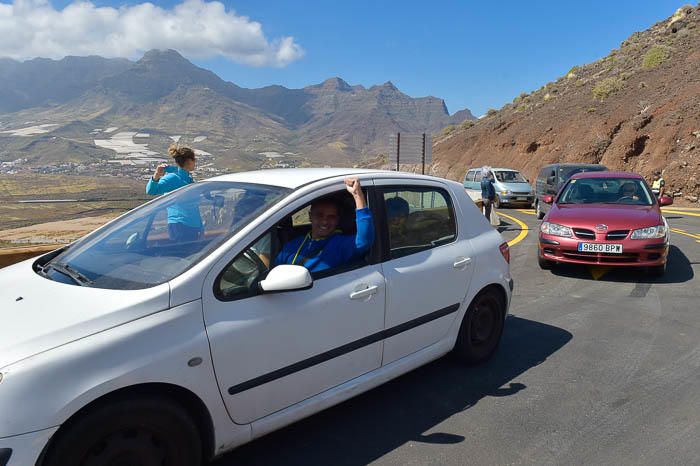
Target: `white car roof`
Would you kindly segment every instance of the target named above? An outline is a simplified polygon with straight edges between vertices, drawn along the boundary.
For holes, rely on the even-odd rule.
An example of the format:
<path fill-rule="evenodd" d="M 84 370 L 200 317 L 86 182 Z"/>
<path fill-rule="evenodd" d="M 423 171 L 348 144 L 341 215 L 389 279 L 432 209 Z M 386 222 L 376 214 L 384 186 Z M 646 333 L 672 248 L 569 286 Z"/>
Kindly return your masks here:
<path fill-rule="evenodd" d="M 263 184 L 288 188 L 295 189 L 301 186 L 321 180 L 335 177 L 354 176 L 366 174 L 381 175 L 404 178 L 430 178 L 426 176 L 403 172 L 350 168 L 289 168 L 285 169 L 269 169 L 243 172 L 228 174 L 210 178 L 206 181 L 217 181 L 240 182 Z"/>

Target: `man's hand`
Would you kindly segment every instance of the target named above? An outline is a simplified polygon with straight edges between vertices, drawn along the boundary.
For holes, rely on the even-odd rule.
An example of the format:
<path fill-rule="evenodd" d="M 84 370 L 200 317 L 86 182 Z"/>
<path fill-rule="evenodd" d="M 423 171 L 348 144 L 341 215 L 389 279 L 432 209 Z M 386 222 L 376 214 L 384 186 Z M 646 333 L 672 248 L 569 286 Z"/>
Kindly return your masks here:
<path fill-rule="evenodd" d="M 162 177 L 163 177 L 165 173 L 165 169 L 168 165 L 164 163 L 165 164 L 159 164 L 156 168 L 156 170 L 153 176 L 153 181 L 157 181 Z"/>
<path fill-rule="evenodd" d="M 344 180 L 346 187 L 347 191 L 352 195 L 355 200 L 357 209 L 361 209 L 366 207 L 366 202 L 364 194 L 361 187 L 360 180 L 356 177 L 349 177 Z"/>

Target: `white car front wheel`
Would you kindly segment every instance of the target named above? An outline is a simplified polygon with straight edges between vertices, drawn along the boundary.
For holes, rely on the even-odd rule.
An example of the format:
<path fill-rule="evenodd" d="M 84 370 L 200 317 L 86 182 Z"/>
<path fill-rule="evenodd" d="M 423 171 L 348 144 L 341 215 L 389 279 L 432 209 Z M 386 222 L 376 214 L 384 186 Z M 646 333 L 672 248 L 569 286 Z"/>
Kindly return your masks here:
<path fill-rule="evenodd" d="M 52 440 L 41 464 L 43 466 L 114 466 L 127 465 L 154 466 L 159 465 L 182 466 L 200 466 L 202 462 L 202 445 L 197 427 L 184 409 L 169 401 L 150 397 L 135 399 L 120 400 L 87 411 L 65 424 Z"/>

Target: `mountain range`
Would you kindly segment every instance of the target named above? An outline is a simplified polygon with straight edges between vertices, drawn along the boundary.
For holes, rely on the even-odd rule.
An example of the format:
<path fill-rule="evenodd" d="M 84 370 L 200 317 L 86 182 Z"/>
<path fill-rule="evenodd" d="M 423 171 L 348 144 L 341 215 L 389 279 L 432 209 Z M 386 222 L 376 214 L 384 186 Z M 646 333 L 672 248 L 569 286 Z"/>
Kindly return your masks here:
<path fill-rule="evenodd" d="M 700 7 L 684 6 L 668 18 L 643 31 L 632 34 L 607 56 L 590 64 L 575 66 L 556 80 L 533 92 L 521 94 L 499 110 L 490 110 L 486 116 L 475 122 L 469 121 L 444 131 L 433 147 L 433 174 L 461 180 L 469 167 L 487 165 L 520 169 L 532 180 L 543 165 L 556 162 L 578 162 L 601 163 L 612 169 L 637 172 L 650 179 L 654 171 L 661 170 L 670 191 L 685 202 L 698 203 L 700 196 Z"/>
<path fill-rule="evenodd" d="M 302 164 L 352 165 L 363 159 L 386 151 L 391 133 L 436 133 L 446 126 L 475 119 L 468 109 L 450 115 L 443 100 L 435 97 L 411 98 L 390 82 L 372 87 L 354 86 L 337 77 L 300 89 L 290 89 L 280 86 L 247 89 L 223 80 L 212 72 L 194 65 L 174 50 L 150 50 L 138 61 L 95 57 L 67 57 L 58 61 L 40 58 L 22 62 L 0 58 L 0 162 L 23 157 L 31 163 L 44 164 L 101 160 L 115 155 L 111 150 L 96 146 L 94 140 L 105 137 L 105 128 L 147 136 L 149 149 L 163 155 L 168 144 L 177 139 L 185 143 L 198 140 L 197 148 L 215 156 L 216 163 L 227 168 L 255 168 L 266 160 L 265 154 L 288 154 Z M 41 130 L 21 131 L 30 125 Z"/>

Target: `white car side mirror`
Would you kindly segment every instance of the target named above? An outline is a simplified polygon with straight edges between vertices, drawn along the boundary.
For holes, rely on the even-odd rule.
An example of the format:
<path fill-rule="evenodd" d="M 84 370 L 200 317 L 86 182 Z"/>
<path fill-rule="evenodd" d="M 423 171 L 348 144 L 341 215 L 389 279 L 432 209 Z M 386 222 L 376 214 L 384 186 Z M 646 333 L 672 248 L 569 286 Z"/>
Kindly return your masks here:
<path fill-rule="evenodd" d="M 309 272 L 305 267 L 297 265 L 278 265 L 269 272 L 265 280 L 259 281 L 260 289 L 264 292 L 274 292 L 298 290 L 310 288 L 313 284 L 312 278 Z"/>

